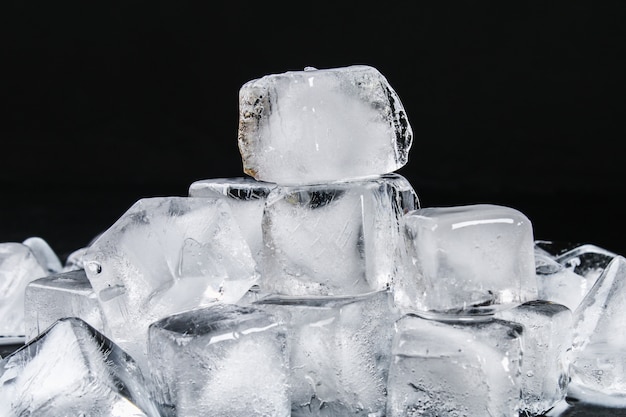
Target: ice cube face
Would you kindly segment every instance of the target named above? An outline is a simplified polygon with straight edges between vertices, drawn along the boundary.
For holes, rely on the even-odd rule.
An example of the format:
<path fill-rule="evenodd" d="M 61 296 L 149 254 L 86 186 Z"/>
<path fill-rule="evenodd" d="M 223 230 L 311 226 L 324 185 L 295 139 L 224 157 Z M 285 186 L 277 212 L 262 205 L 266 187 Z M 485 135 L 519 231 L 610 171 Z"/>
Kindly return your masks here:
<path fill-rule="evenodd" d="M 565 306 L 545 301 L 531 301 L 511 309 L 505 310 L 496 314 L 498 318 L 521 324 L 525 328 L 522 337 L 524 349 L 521 370 L 521 379 L 522 399 L 521 410 L 529 415 L 542 415 L 565 397 L 569 380 L 569 353 L 572 342 L 572 311 Z"/>
<path fill-rule="evenodd" d="M 438 416 L 472 417 L 479 416 L 518 416 L 521 386 L 520 379 L 522 352 L 521 336 L 523 329 L 520 324 L 494 319 L 464 322 L 442 322 L 409 315 L 398 321 L 394 337 L 388 384 L 387 417 Z"/>
<path fill-rule="evenodd" d="M 607 267 L 574 313 L 574 338 L 572 350 L 572 358 L 570 392 L 571 396 L 587 402 L 604 404 L 622 407 L 626 407 L 626 361 L 624 355 L 626 348 L 626 334 L 623 329 L 626 300 L 626 258 L 617 255 Z"/>
<path fill-rule="evenodd" d="M 406 164 L 412 141 L 412 130 L 398 96 L 383 75 L 372 67 L 359 65 L 332 69 L 297 71 L 269 75 L 248 82 L 241 87 L 239 95 L 239 124 L 238 141 L 245 172 L 256 179 L 283 185 L 315 184 L 373 176 L 394 172 Z"/>
<path fill-rule="evenodd" d="M 0 361 L 0 415 L 10 417 L 29 415 L 46 416 L 71 416 L 84 415 L 99 416 L 126 415 L 156 417 L 161 415 L 149 396 L 144 379 L 132 359 L 116 345 L 79 319 L 69 318 L 58 321 L 50 329 L 18 351 Z"/>
<path fill-rule="evenodd" d="M 434 314 L 457 314 L 461 315 L 488 314 L 529 301 L 537 299 L 533 235 L 531 223 L 525 215 L 512 208 L 486 204 L 476 205 L 418 209 L 403 216 L 404 229 L 407 251 L 406 270 L 401 279 L 395 285 L 396 302 L 404 308 Z"/>
<path fill-rule="evenodd" d="M 291 295 L 344 295 L 364 293 L 387 288 L 397 273 L 397 267 L 400 254 L 400 219 L 403 214 L 418 207 L 417 195 L 405 178 L 394 173 L 369 180 L 310 186 L 288 187 L 277 187 L 270 193 L 263 216 L 263 235 L 265 247 L 262 271 L 261 288 L 264 292 Z"/>
<path fill-rule="evenodd" d="M 258 261 L 261 255 L 263 245 L 261 224 L 265 202 L 270 192 L 276 185 L 244 177 L 239 178 L 224 178 L 200 180 L 192 183 L 189 189 L 189 197 L 198 197 L 222 198 L 229 204 L 234 218 L 239 226 L 244 237 L 250 247 L 253 256 Z"/>
<path fill-rule="evenodd" d="M 57 255 L 45 240 L 39 237 L 32 237 L 21 242 L 25 245 L 29 247 L 40 265 L 45 269 L 47 274 L 52 274 L 60 272 L 62 269 L 62 265 Z"/>
<path fill-rule="evenodd" d="M 26 341 L 30 340 L 37 336 L 60 319 L 67 317 L 78 317 L 100 332 L 104 333 L 104 321 L 102 311 L 99 303 L 84 270 L 76 270 L 37 279 L 29 283 L 25 292 L 25 317 Z"/>
<path fill-rule="evenodd" d="M 358 296 L 332 297 L 328 296 L 316 297 L 269 296 L 255 303 L 282 318 L 289 330 L 290 360 L 291 415 L 295 417 L 308 416 L 341 416 L 345 415 L 364 416 L 384 415 L 386 400 L 386 387 L 393 323 L 397 314 L 391 304 L 389 291 L 382 291 Z"/>
<path fill-rule="evenodd" d="M 29 282 L 47 275 L 47 271 L 45 267 L 39 264 L 37 258 L 28 246 L 20 243 L 6 242 L 8 243 L 0 243 L 0 337 L 25 336 L 24 313 L 24 292 Z"/>
<path fill-rule="evenodd" d="M 168 315 L 217 302 L 235 303 L 257 280 L 256 264 L 227 203 L 221 199 L 172 197 L 159 197 L 139 200 L 112 226 L 90 245 L 83 257 L 86 272 L 102 308 L 112 339 L 139 361 L 145 353 L 145 341 L 149 324 Z"/>
<path fill-rule="evenodd" d="M 288 386 L 288 354 L 286 330 L 273 316 L 255 308 L 230 305 L 217 305 L 164 318 L 150 326 L 149 355 L 158 401 L 175 416 L 285 417 L 290 416 L 290 406 Z"/>

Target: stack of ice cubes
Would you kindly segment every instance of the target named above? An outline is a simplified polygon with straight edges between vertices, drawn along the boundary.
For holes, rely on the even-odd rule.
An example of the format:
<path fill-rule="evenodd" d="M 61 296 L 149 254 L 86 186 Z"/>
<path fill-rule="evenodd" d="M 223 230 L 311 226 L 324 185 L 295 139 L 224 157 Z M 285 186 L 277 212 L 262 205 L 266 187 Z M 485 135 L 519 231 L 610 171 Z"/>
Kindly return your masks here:
<path fill-rule="evenodd" d="M 42 415 L 280 417 L 297 416 L 502 416 L 539 415 L 559 409 L 567 396 L 586 401 L 626 407 L 626 337 L 620 326 L 626 301 L 626 259 L 594 245 L 577 245 L 562 251 L 552 242 L 535 241 L 530 220 L 514 208 L 488 204 L 422 208 L 412 185 L 396 172 L 407 163 L 413 137 L 404 107 L 387 80 L 374 68 L 362 65 L 321 70 L 313 68 L 265 76 L 241 86 L 238 141 L 246 177 L 205 179 L 192 183 L 186 197 L 142 198 L 85 248 L 78 248 L 63 265 L 43 239 L 0 244 L 0 336 L 26 345 L 0 361 L 0 416 Z"/>

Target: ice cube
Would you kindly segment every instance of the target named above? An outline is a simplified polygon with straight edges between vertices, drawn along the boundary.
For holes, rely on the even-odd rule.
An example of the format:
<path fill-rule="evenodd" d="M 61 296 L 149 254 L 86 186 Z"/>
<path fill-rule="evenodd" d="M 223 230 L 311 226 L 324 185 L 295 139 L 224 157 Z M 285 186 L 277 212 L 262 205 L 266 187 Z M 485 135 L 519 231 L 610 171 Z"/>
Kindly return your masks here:
<path fill-rule="evenodd" d="M 292 416 L 377 416 L 384 415 L 386 399 L 386 386 L 393 322 L 397 317 L 387 290 L 363 295 L 338 297 L 320 296 L 297 297 L 293 296 L 269 296 L 256 303 L 273 312 L 287 323 L 290 340 L 290 358 L 291 374 L 290 379 Z"/>
<path fill-rule="evenodd" d="M 256 417 L 289 417 L 290 407 L 288 387 L 288 354 L 286 330 L 273 316 L 255 308 L 230 305 L 217 305 L 182 313 L 165 318 L 151 325 L 149 332 L 149 358 L 156 390 L 155 398 L 175 416 Z"/>
<path fill-rule="evenodd" d="M 524 330 L 520 324 L 494 319 L 454 322 L 442 322 L 408 315 L 397 322 L 388 381 L 387 417 L 440 416 L 470 417 L 485 416 L 517 416 L 520 399 L 520 370 L 522 355 L 521 336 Z"/>
<path fill-rule="evenodd" d="M 229 204 L 235 219 L 240 228 L 242 233 L 248 244 L 255 259 L 259 260 L 263 248 L 261 223 L 265 202 L 270 192 L 274 188 L 275 184 L 258 181 L 248 178 L 223 178 L 200 180 L 191 184 L 189 191 L 189 197 L 220 197 L 225 199 Z"/>
<path fill-rule="evenodd" d="M 287 185 L 315 184 L 336 181 L 342 181 L 394 172 L 406 164 L 412 141 L 412 131 L 400 99 L 382 74 L 371 66 L 356 65 L 347 67 L 317 70 L 313 69 L 269 75 L 248 82 L 241 87 L 239 95 L 239 128 L 238 139 L 245 172 L 258 180 Z"/>
<path fill-rule="evenodd" d="M 565 398 L 569 379 L 569 354 L 572 342 L 572 311 L 565 306 L 545 301 L 531 301 L 511 309 L 498 312 L 496 316 L 502 319 L 518 323 L 524 326 L 522 338 L 524 347 L 521 371 L 522 402 L 521 411 L 529 415 L 542 415 Z"/>
<path fill-rule="evenodd" d="M 25 289 L 29 282 L 47 275 L 47 271 L 44 266 L 40 265 L 36 257 L 28 246 L 20 243 L 7 242 L 0 244 L 0 337 L 11 337 L 18 336 L 23 337 L 25 333 L 24 320 L 24 295 Z"/>
<path fill-rule="evenodd" d="M 404 308 L 434 314 L 455 314 L 459 315 L 488 314 L 537 298 L 533 234 L 531 223 L 525 215 L 513 208 L 487 204 L 465 206 L 426 208 L 413 211 L 403 217 L 407 251 L 406 269 L 395 285 L 396 302 Z"/>
<path fill-rule="evenodd" d="M 586 278 L 588 284 L 588 288 L 591 288 L 604 269 L 617 254 L 592 244 L 585 244 L 575 247 L 557 256 L 556 261 L 562 264 L 577 274 Z"/>
<path fill-rule="evenodd" d="M 146 351 L 145 341 L 149 324 L 168 315 L 218 302 L 233 303 L 242 297 L 257 280 L 256 266 L 247 244 L 234 220 L 229 205 L 221 198 L 155 197 L 139 200 L 112 226 L 90 245 L 83 257 L 86 272 L 102 308 L 111 338 L 143 365 Z"/>
<path fill-rule="evenodd" d="M 77 270 L 84 269 L 83 259 L 82 259 L 87 250 L 87 247 L 83 247 L 75 250 L 68 256 L 63 267 L 62 272 L 68 272 Z"/>
<path fill-rule="evenodd" d="M 535 256 L 537 285 L 538 287 L 538 299 L 552 302 L 563 305 L 574 311 L 587 293 L 595 280 L 586 278 L 574 272 L 573 268 L 568 268 L 556 261 L 554 257 L 536 251 Z"/>
<path fill-rule="evenodd" d="M 571 380 L 568 396 L 587 402 L 622 407 L 626 407 L 626 332 L 624 332 L 624 319 L 626 304 L 626 258 L 617 255 L 608 265 L 574 313 L 574 337 L 572 353 Z"/>
<path fill-rule="evenodd" d="M 132 416 L 158 417 L 162 414 L 151 400 L 142 375 L 131 358 L 113 343 L 81 320 L 74 318 L 66 318 L 57 322 L 42 335 L 0 362 L 0 415 L 8 417 L 29 416 Z"/>
<path fill-rule="evenodd" d="M 104 334 L 104 322 L 102 312 L 96 296 L 86 275 L 83 269 L 40 278 L 29 283 L 25 293 L 25 316 L 26 340 L 30 340 L 37 336 L 53 324 L 59 319 L 67 317 L 75 317 L 80 318 L 100 332 Z"/>
<path fill-rule="evenodd" d="M 265 250 L 262 266 L 261 290 L 267 293 L 278 293 L 290 295 L 344 295 L 364 293 L 387 288 L 395 277 L 400 254 L 400 217 L 406 212 L 418 208 L 417 196 L 409 183 L 402 175 L 390 174 L 370 180 L 294 187 L 277 187 L 270 193 L 263 216 L 263 227 Z"/>
<path fill-rule="evenodd" d="M 52 274 L 60 272 L 62 268 L 61 262 L 56 254 L 45 240 L 39 237 L 32 237 L 21 242 L 25 245 L 29 247 L 40 265 L 45 269 L 47 274 Z"/>

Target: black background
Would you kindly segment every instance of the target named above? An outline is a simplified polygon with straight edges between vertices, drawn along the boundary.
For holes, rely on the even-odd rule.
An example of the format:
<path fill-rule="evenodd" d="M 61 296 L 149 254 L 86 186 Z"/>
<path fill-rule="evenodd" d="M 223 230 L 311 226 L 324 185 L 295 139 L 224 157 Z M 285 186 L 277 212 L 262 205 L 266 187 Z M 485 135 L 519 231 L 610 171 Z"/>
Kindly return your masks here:
<path fill-rule="evenodd" d="M 321 69 L 362 63 L 376 67 L 397 91 L 407 111 L 415 136 L 408 165 L 398 171 L 411 181 L 424 206 L 494 203 L 518 208 L 532 220 L 536 239 L 592 243 L 626 255 L 625 225 L 621 218 L 626 170 L 622 143 L 625 137 L 626 9 L 620 1 L 556 2 L 482 2 L 478 1 L 395 3 L 295 2 L 278 5 L 260 1 L 251 6 L 240 2 L 128 1 L 116 5 L 112 2 L 5 2 L 0 13 L 1 76 L 0 107 L 0 241 L 21 241 L 30 236 L 44 237 L 62 259 L 111 225 L 136 199 L 153 196 L 185 195 L 191 182 L 206 178 L 244 176 L 237 146 L 238 92 L 243 82 L 266 75 L 313 66 Z"/>

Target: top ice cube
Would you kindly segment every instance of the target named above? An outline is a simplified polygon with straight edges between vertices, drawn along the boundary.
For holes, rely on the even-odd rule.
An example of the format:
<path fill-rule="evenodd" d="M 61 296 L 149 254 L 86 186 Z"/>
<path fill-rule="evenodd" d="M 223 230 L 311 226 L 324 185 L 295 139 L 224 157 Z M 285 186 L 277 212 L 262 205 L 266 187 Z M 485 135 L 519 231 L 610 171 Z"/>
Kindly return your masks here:
<path fill-rule="evenodd" d="M 382 74 L 370 66 L 356 65 L 347 67 L 318 70 L 313 68 L 270 75 L 248 82 L 241 87 L 239 95 L 239 124 L 238 141 L 245 172 L 256 179 L 283 185 L 304 185 L 349 180 L 394 172 L 406 164 L 412 141 L 412 130 L 400 99 Z"/>

